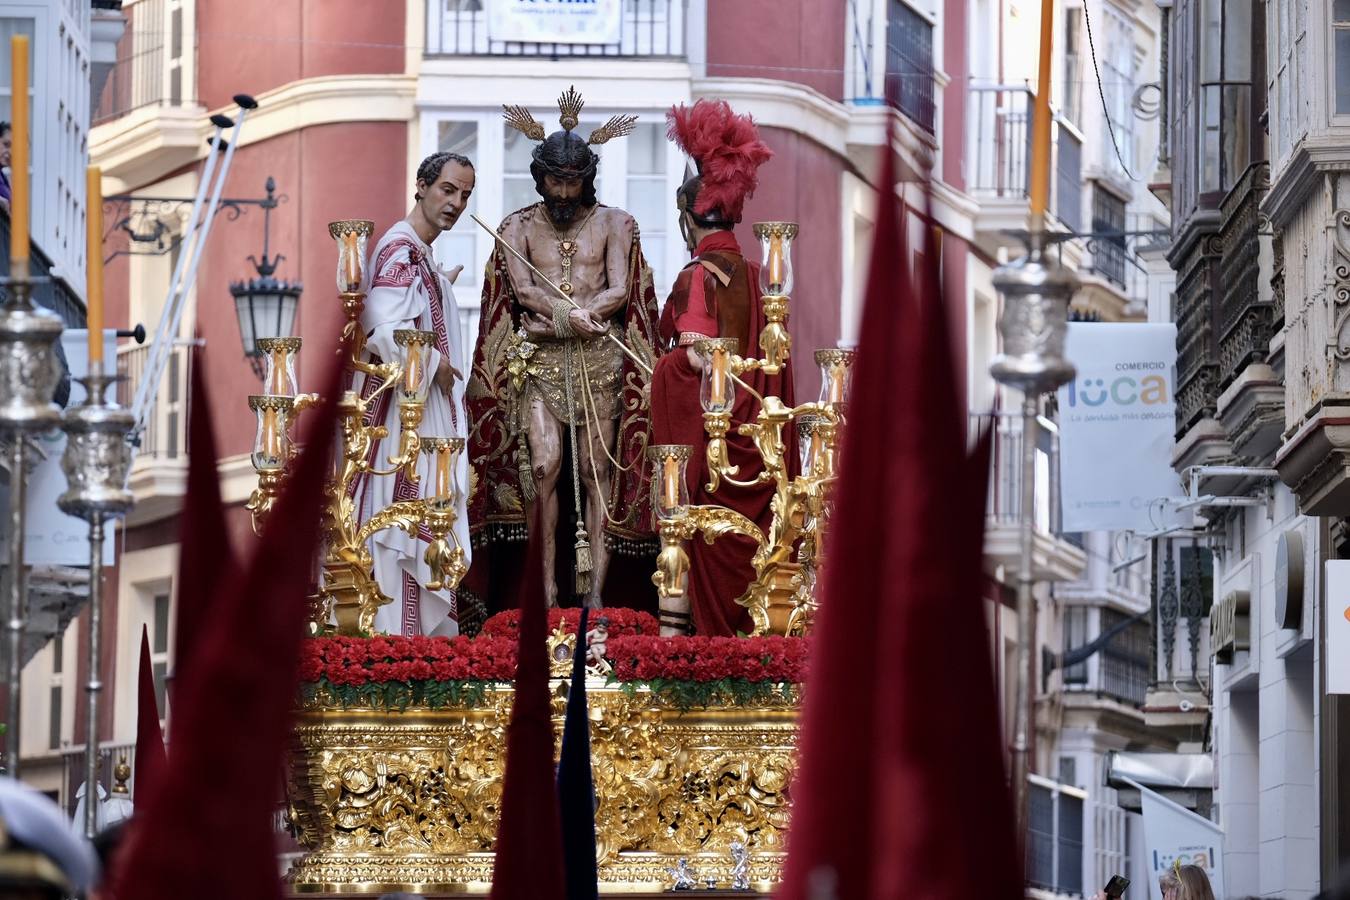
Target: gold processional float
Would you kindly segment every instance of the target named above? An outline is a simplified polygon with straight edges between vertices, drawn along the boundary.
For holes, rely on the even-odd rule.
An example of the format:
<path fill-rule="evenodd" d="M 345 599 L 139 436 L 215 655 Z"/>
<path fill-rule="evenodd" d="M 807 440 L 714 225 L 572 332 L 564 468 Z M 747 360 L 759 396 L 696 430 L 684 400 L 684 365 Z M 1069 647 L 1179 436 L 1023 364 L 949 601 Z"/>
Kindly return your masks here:
<path fill-rule="evenodd" d="M 439 695 L 442 703 L 391 703 L 379 692 L 345 693 L 326 684 L 304 686 L 287 763 L 289 819 L 303 850 L 288 876 L 293 892 L 374 893 L 397 889 L 486 892 L 490 886 L 513 688 L 507 683 L 479 683 L 479 689 Z M 795 683 L 741 697 L 714 695 L 695 706 L 641 682 L 615 683 L 603 657 L 587 666 L 600 883 L 605 893 L 661 891 L 676 882 L 771 889 L 781 878 L 800 693 Z M 798 231 L 792 222 L 754 225 L 762 250 L 760 286 L 767 323 L 760 336 L 761 358 L 740 357 L 735 340 L 711 339 L 699 343 L 710 493 L 723 485 L 774 484 L 769 532 L 728 507 L 691 504 L 685 472 L 693 447 L 663 444 L 648 448 L 660 547 L 654 579 L 662 608 L 687 612 L 685 542 L 697 536 L 710 543 L 725 534 L 745 534 L 757 542 L 753 582 L 738 601 L 750 611 L 756 635 L 806 635 L 815 611 L 814 591 L 853 353 L 832 348 L 815 353 L 823 381 L 819 400 L 788 408 L 778 396 L 764 396 L 757 420 L 737 427 L 758 448 L 763 468 L 751 481 L 740 481 L 725 448 L 737 389 L 754 391 L 738 376 L 755 369 L 776 375 L 789 359 L 790 339 L 785 324 L 792 281 L 791 245 Z M 430 531 L 426 557 L 436 581 L 427 588 L 455 587 L 466 572 L 465 554 L 452 533 L 460 490 L 454 474 L 464 438 L 420 435 L 434 333 L 409 329 L 394 333 L 407 361 L 372 365 L 361 359 L 366 253 L 374 223 L 352 219 L 329 224 L 339 250 L 337 281 L 351 350 L 345 366 L 378 384 L 364 398 L 347 389 L 340 400 L 341 447 L 326 488 L 322 580 L 309 608 L 311 636 L 370 636 L 377 607 L 392 601 L 378 590 L 367 539 L 384 528 Z M 295 370 L 300 338 L 284 337 L 257 342 L 266 355 L 265 394 L 248 397 L 257 422 L 252 460 L 259 482 L 248 503 L 257 530 L 273 506 L 296 451 L 290 433 L 301 411 L 318 403 L 318 395 L 298 393 Z M 403 472 L 415 480 L 419 453 L 434 459 L 435 484 L 424 499 L 396 502 L 361 522 L 349 487 L 360 474 Z M 401 430 L 396 452 L 375 470 L 368 460 L 371 442 L 387 436 L 383 425 L 365 423 L 369 407 L 385 391 L 397 396 Z M 555 730 L 560 737 L 575 635 L 560 626 L 549 637 Z M 800 466 L 788 460 L 784 429 L 799 432 Z"/>

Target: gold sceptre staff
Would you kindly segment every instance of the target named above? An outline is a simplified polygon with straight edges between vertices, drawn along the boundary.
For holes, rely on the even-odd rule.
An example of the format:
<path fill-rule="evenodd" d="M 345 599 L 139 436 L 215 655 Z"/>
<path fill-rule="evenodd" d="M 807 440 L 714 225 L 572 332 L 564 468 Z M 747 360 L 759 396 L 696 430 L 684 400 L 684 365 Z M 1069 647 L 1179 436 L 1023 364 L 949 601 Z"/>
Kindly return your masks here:
<path fill-rule="evenodd" d="M 577 309 L 583 309 L 576 301 L 564 292 L 499 234 L 479 218 L 476 214 L 470 213 L 471 218 L 505 249 L 531 270 L 538 278 L 561 298 Z M 605 336 L 611 340 L 650 378 L 653 370 L 640 358 L 618 337 L 610 331 L 606 331 Z M 730 378 L 762 402 L 763 398 L 756 390 L 732 372 L 727 372 Z"/>

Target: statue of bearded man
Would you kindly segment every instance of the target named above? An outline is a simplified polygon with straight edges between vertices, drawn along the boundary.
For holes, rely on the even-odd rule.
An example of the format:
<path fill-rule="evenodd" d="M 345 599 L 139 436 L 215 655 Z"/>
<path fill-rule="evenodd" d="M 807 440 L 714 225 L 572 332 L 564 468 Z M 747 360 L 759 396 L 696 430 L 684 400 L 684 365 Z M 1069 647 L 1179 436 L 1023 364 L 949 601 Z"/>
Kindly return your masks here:
<path fill-rule="evenodd" d="M 508 215 L 498 229 L 499 240 L 485 275 L 480 329 L 468 389 L 471 430 L 469 449 L 475 479 L 469 514 L 476 547 L 526 538 L 526 506 L 541 504 L 538 539 L 543 540 L 544 594 L 550 607 L 559 603 L 555 578 L 559 515 L 575 515 L 572 589 L 590 607 L 599 607 L 612 549 L 644 542 L 652 531 L 644 455 L 649 433 L 646 384 L 652 364 L 657 312 L 650 272 L 642 256 L 637 223 L 627 211 L 598 204 L 594 185 L 598 159 L 591 146 L 630 133 L 634 117 L 616 116 L 585 139 L 574 133 L 582 103 L 571 89 L 559 101 L 562 129 L 545 138 L 543 127 L 523 108 L 507 107 L 507 123 L 538 143 L 532 154 L 531 170 L 541 201 Z M 465 589 L 485 591 L 492 554 L 478 551 Z M 571 489 L 571 510 L 560 510 L 560 484 Z M 499 589 L 490 607 L 509 605 L 510 594 Z M 504 580 L 495 565 L 494 588 Z"/>

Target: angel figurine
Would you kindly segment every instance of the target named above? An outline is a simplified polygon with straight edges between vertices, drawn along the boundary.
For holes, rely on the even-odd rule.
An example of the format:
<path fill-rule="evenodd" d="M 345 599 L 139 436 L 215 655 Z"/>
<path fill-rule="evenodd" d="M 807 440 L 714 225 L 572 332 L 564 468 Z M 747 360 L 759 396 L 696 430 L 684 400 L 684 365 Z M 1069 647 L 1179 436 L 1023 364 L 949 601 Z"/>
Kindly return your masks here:
<path fill-rule="evenodd" d="M 697 873 L 689 865 L 687 858 L 681 857 L 674 868 L 666 868 L 667 873 L 675 880 L 670 890 L 677 891 L 698 890 Z"/>
<path fill-rule="evenodd" d="M 735 891 L 747 891 L 751 889 L 749 879 L 749 854 L 746 845 L 738 840 L 730 844 L 729 849 L 733 864 L 731 872 L 731 889 Z"/>

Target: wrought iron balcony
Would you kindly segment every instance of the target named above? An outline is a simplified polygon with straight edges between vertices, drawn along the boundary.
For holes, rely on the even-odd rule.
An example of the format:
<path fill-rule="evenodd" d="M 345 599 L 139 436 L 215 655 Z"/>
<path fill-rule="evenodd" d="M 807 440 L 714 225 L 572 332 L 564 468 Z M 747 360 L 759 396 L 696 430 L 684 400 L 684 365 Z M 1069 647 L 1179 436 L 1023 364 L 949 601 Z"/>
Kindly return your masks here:
<path fill-rule="evenodd" d="M 1250 167 L 1226 197 L 1221 207 L 1222 223 L 1219 240 L 1223 250 L 1220 272 L 1219 317 L 1219 346 L 1220 390 L 1232 383 L 1249 363 L 1263 361 L 1268 357 L 1274 319 L 1273 298 L 1261 283 L 1261 247 L 1264 218 L 1258 210 L 1269 186 L 1269 165 L 1263 162 Z M 1264 229 L 1268 237 L 1268 223 Z"/>
<path fill-rule="evenodd" d="M 1080 895 L 1084 893 L 1083 876 L 1083 853 L 1086 793 L 1076 788 L 1059 784 L 1032 774 L 1029 795 L 1029 832 L 1027 838 L 1027 867 L 1026 876 L 1028 885 L 1062 895 Z"/>
<path fill-rule="evenodd" d="M 1016 206 L 1019 214 L 1024 214 L 1030 183 L 1031 118 L 1034 94 L 1027 85 L 971 85 L 970 92 L 968 134 L 971 141 L 966 158 L 972 162 L 969 174 L 970 193 L 984 204 L 1006 202 Z M 1082 169 L 1082 139 L 1075 129 L 1056 115 L 1052 133 L 1053 167 L 1051 209 L 1062 224 L 1072 231 L 1081 231 L 1083 226 Z"/>
<path fill-rule="evenodd" d="M 985 430 L 994 429 L 988 492 L 985 552 L 987 561 L 994 566 L 1002 565 L 1011 570 L 1017 562 L 1022 508 L 1022 470 L 1021 459 L 1023 436 L 1020 416 L 1008 413 L 983 414 L 971 413 L 969 422 L 972 440 Z M 1033 564 L 1038 578 L 1060 582 L 1075 579 L 1082 573 L 1086 560 L 1085 552 L 1060 535 L 1059 440 L 1057 427 L 1053 421 L 1042 417 L 1038 431 L 1034 493 L 1035 542 Z"/>
<path fill-rule="evenodd" d="M 171 7 L 167 0 L 141 0 L 122 9 L 128 24 L 117 46 L 117 58 L 93 103 L 92 124 L 97 125 L 143 108 L 195 106 L 195 85 L 185 82 L 184 53 L 190 50 L 191 36 L 185 33 L 184 11 L 181 6 Z"/>
<path fill-rule="evenodd" d="M 1143 705 L 1151 679 L 1150 665 L 1151 633 L 1147 622 L 1126 623 L 1133 617 L 1108 607 L 1070 606 L 1065 609 L 1064 634 L 1064 649 L 1066 653 L 1113 629 L 1121 629 L 1103 648 L 1087 660 L 1065 668 L 1063 678 L 1066 691 L 1094 694 L 1116 700 L 1127 705 L 1138 707 Z"/>
<path fill-rule="evenodd" d="M 612 44 L 590 44 L 504 41 L 495 39 L 489 29 L 487 7 L 490 0 L 426 0 L 426 56 L 506 56 L 556 58 L 573 57 L 682 58 L 686 55 L 686 22 L 687 0 L 623 0 L 620 41 Z"/>

